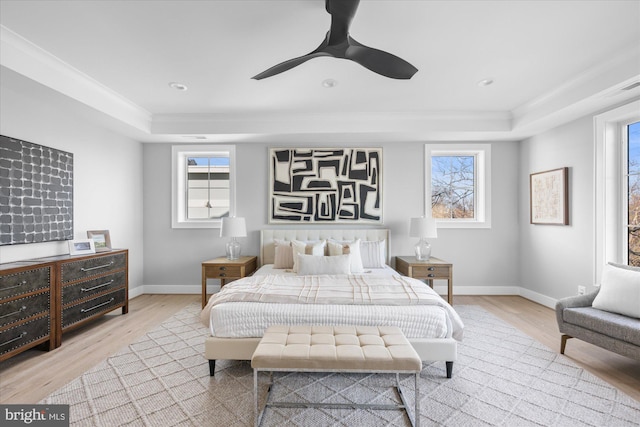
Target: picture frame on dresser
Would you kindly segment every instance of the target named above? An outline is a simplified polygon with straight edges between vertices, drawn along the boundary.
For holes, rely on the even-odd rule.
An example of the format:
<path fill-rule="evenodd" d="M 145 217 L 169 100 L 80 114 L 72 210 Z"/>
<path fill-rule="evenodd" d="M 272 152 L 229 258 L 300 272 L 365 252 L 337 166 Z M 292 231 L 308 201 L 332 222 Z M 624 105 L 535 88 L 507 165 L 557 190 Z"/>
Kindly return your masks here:
<path fill-rule="evenodd" d="M 93 240 L 96 253 L 109 251 L 112 249 L 110 235 L 109 230 L 87 230 L 87 237 Z"/>
<path fill-rule="evenodd" d="M 96 253 L 94 241 L 91 239 L 78 239 L 74 240 L 69 240 L 69 255 L 81 255 L 92 254 Z"/>

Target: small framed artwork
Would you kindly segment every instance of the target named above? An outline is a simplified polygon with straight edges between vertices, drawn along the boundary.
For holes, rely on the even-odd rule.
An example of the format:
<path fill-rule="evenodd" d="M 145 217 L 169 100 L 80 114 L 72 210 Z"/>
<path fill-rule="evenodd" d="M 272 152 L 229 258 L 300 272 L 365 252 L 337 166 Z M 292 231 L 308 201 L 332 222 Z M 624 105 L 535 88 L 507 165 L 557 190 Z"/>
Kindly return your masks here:
<path fill-rule="evenodd" d="M 563 225 L 569 225 L 568 198 L 568 167 L 530 174 L 530 224 L 536 224 Z"/>
<path fill-rule="evenodd" d="M 103 252 L 111 250 L 111 244 L 110 235 L 108 230 L 88 230 L 86 236 L 94 242 L 95 250 L 97 252 Z"/>
<path fill-rule="evenodd" d="M 69 246 L 69 251 L 70 255 L 75 255 L 92 254 L 96 252 L 95 250 L 94 241 L 91 239 L 80 239 L 76 240 L 71 240 L 68 242 Z"/>

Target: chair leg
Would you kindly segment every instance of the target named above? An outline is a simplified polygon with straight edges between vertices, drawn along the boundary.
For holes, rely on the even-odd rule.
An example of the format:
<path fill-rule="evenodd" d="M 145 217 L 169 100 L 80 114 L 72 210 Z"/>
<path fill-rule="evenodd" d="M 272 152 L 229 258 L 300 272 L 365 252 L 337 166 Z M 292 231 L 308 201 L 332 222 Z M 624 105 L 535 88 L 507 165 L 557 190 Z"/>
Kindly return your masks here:
<path fill-rule="evenodd" d="M 561 340 L 560 353 L 563 354 L 565 353 L 565 349 L 566 345 L 568 339 L 572 338 L 571 336 L 564 334 L 561 336 Z"/>

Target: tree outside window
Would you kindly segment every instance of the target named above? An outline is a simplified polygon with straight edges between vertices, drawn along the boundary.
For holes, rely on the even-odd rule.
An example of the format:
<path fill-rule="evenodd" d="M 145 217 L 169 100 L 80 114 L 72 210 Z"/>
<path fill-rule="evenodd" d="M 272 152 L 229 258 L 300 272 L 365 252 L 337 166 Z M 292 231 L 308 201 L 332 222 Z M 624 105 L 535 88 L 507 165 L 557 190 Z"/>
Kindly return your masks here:
<path fill-rule="evenodd" d="M 445 156 L 433 155 L 432 160 L 431 178 L 432 182 L 431 191 L 432 218 L 475 218 L 475 156 Z"/>
<path fill-rule="evenodd" d="M 425 151 L 425 214 L 436 219 L 439 228 L 491 228 L 491 146 L 487 144 L 461 144 L 447 143 L 445 144 L 426 144 Z"/>
<path fill-rule="evenodd" d="M 628 202 L 628 264 L 634 266 L 640 267 L 640 122 L 636 122 L 627 127 L 628 138 L 627 155 L 628 160 L 627 164 Z"/>

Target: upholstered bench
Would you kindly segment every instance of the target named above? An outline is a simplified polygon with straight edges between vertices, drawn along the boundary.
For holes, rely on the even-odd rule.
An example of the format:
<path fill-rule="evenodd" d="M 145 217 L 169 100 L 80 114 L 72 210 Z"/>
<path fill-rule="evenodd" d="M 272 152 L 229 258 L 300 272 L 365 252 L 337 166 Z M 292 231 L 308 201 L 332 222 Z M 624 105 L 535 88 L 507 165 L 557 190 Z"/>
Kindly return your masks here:
<path fill-rule="evenodd" d="M 422 368 L 422 363 L 418 355 L 399 328 L 390 326 L 386 327 L 342 326 L 271 326 L 266 330 L 251 359 L 251 365 L 254 371 L 254 418 L 256 426 L 260 425 L 266 407 L 315 407 L 383 409 L 405 410 L 412 425 L 419 426 L 419 374 Z M 396 388 L 403 404 L 385 405 L 350 403 L 290 402 L 269 402 L 272 382 L 265 403 L 261 411 L 258 402 L 258 375 L 259 371 L 314 372 L 376 373 L 396 373 Z M 409 414 L 404 396 L 400 388 L 399 374 L 413 374 L 415 378 L 415 410 L 413 419 Z"/>

